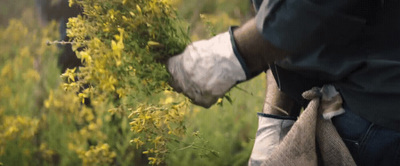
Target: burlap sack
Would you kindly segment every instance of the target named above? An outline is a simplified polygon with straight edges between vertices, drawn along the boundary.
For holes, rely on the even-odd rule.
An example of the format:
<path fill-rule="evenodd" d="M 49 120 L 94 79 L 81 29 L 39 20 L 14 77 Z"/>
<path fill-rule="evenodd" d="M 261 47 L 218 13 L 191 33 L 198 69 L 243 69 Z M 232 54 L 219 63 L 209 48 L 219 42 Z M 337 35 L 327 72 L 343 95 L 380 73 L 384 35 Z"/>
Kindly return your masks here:
<path fill-rule="evenodd" d="M 282 141 L 267 158 L 261 165 L 276 166 L 314 166 L 318 165 L 335 166 L 345 166 L 356 165 L 350 153 L 341 138 L 338 134 L 330 119 L 333 116 L 343 113 L 344 111 L 341 106 L 342 104 L 342 100 L 340 96 L 332 86 L 325 86 L 321 89 L 317 87 L 303 93 L 303 97 L 306 99 L 311 100 L 307 107 Z M 327 119 L 322 118 L 324 114 Z"/>

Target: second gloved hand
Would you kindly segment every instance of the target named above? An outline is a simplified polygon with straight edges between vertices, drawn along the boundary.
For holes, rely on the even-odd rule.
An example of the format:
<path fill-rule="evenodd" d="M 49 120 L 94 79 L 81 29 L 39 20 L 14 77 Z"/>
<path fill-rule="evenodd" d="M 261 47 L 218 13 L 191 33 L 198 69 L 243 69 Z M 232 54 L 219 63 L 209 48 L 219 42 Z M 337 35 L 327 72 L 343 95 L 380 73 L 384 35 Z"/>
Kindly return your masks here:
<path fill-rule="evenodd" d="M 246 75 L 242 67 L 233 50 L 231 40 L 231 35 L 227 32 L 218 35 L 208 40 L 205 40 L 194 42 L 188 46 L 183 53 L 173 57 L 168 60 L 168 70 L 172 76 L 173 80 L 170 84 L 177 91 L 183 93 L 191 99 L 193 103 L 207 108 L 217 102 L 218 98 L 222 97 L 232 87 L 239 82 L 246 80 Z"/>

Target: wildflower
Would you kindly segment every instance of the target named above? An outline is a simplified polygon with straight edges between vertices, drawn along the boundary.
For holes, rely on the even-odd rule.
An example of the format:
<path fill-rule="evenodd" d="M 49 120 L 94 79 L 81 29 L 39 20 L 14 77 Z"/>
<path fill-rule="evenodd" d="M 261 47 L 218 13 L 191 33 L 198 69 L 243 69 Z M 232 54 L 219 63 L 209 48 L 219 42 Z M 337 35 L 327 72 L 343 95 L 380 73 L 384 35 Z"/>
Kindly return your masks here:
<path fill-rule="evenodd" d="M 61 78 L 67 78 L 67 81 L 70 82 L 75 82 L 75 76 L 76 78 L 75 70 L 76 72 L 76 67 L 72 69 L 67 69 L 66 72 L 61 75 Z"/>

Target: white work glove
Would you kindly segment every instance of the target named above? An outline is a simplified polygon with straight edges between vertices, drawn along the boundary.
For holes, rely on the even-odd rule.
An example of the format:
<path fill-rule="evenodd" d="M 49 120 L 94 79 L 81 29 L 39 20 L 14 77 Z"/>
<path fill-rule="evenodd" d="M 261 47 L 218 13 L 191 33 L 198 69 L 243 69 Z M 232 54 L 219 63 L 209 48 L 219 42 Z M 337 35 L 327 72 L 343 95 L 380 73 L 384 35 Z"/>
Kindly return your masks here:
<path fill-rule="evenodd" d="M 177 92 L 182 92 L 191 99 L 193 103 L 207 108 L 217 102 L 218 98 L 222 97 L 232 87 L 238 82 L 246 80 L 246 75 L 232 48 L 231 38 L 230 33 L 226 32 L 218 35 L 208 40 L 205 40 L 194 42 L 188 46 L 183 53 L 173 57 L 168 60 L 168 69 L 173 78 L 171 85 Z"/>
<path fill-rule="evenodd" d="M 266 158 L 272 154 L 275 149 L 280 143 L 287 134 L 295 122 L 296 118 L 292 117 L 286 116 L 271 115 L 262 113 L 258 113 L 259 119 L 258 128 L 255 141 L 250 159 L 248 163 L 249 166 L 258 166 L 265 161 Z"/>

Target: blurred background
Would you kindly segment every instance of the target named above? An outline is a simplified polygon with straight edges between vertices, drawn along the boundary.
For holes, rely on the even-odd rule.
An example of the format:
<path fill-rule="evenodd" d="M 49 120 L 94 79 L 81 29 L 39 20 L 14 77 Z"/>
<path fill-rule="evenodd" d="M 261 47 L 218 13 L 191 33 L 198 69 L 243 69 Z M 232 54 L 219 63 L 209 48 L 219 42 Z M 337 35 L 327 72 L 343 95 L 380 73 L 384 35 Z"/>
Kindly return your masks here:
<path fill-rule="evenodd" d="M 60 61 L 65 48 L 54 45 L 47 46 L 46 42 L 63 39 L 63 18 L 47 19 L 41 14 L 41 9 L 36 0 L 0 0 L 0 165 L 144 165 L 148 163 L 147 158 L 142 152 L 129 142 L 133 137 L 126 126 L 129 122 L 124 118 L 116 123 L 117 127 L 112 126 L 112 117 L 106 113 L 93 124 L 88 125 L 88 129 L 83 128 L 81 123 L 76 119 L 83 118 L 90 119 L 93 113 L 81 111 L 73 112 L 76 108 L 68 104 L 76 102 L 76 94 L 60 94 L 58 89 L 63 83 L 60 78 L 63 67 Z M 265 82 L 263 73 L 255 79 L 241 84 L 229 92 L 232 102 L 223 102 L 208 109 L 204 109 L 196 106 L 191 106 L 186 118 L 187 133 L 195 133 L 186 135 L 180 143 L 171 147 L 163 165 L 202 165 L 215 166 L 247 165 L 247 161 L 250 155 L 257 127 L 257 117 L 256 113 L 262 110 L 265 91 Z M 190 27 L 192 41 L 208 38 L 217 33 L 227 31 L 230 25 L 239 25 L 253 16 L 251 1 L 235 0 L 172 0 L 173 5 L 177 8 L 179 15 L 187 21 Z M 94 147 L 90 136 L 84 136 L 87 131 L 97 131 L 87 134 L 103 140 L 104 144 Z M 53 100 L 54 96 L 59 96 L 57 101 Z M 97 113 L 96 118 L 103 114 Z"/>

